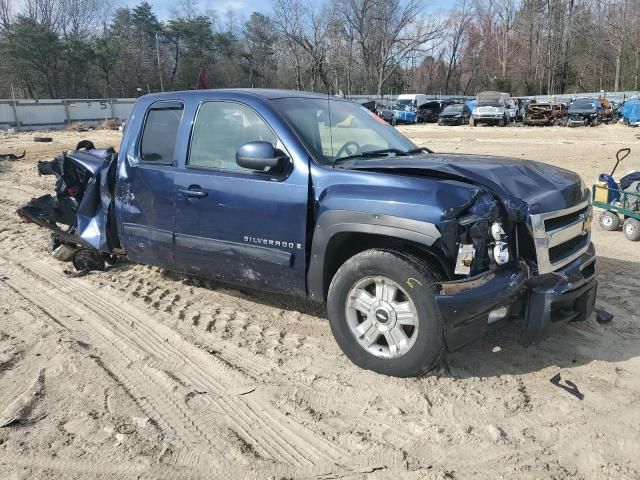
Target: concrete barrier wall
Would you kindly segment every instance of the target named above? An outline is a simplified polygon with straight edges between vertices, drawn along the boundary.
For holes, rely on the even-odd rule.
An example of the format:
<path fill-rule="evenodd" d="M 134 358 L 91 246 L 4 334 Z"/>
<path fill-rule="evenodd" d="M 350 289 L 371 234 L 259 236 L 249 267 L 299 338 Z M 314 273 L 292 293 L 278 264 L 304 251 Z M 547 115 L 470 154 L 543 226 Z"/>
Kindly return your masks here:
<path fill-rule="evenodd" d="M 128 119 L 136 99 L 131 97 L 122 99 L 64 99 L 42 100 L 17 100 L 14 104 L 13 100 L 0 100 L 0 129 L 13 128 L 20 130 L 61 129 L 70 123 L 81 122 L 89 126 L 96 126 L 108 118 Z"/>

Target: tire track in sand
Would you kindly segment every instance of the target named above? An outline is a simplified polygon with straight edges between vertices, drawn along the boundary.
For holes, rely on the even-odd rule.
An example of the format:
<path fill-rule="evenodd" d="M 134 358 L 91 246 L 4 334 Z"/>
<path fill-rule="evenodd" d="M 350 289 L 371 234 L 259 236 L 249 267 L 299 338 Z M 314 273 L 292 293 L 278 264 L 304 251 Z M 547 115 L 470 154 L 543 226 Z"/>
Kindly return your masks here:
<path fill-rule="evenodd" d="M 217 450 L 224 455 L 220 438 L 207 438 L 213 433 L 221 431 L 225 424 L 243 438 L 262 458 L 297 467 L 308 467 L 334 463 L 342 457 L 342 452 L 337 446 L 293 421 L 275 409 L 257 394 L 245 395 L 237 394 L 237 385 L 247 384 L 247 379 L 215 357 L 199 350 L 172 329 L 150 317 L 147 313 L 126 303 L 105 289 L 97 291 L 88 288 L 81 279 L 65 278 L 54 272 L 43 262 L 34 261 L 18 265 L 22 271 L 13 272 L 6 281 L 37 305 L 47 305 L 49 310 L 60 314 L 59 320 L 68 324 L 70 320 L 62 315 L 71 309 L 85 321 L 77 322 L 94 340 L 94 346 L 112 357 L 109 363 L 119 365 L 117 373 L 140 400 L 148 403 L 151 410 L 156 412 L 160 425 L 175 430 L 188 446 L 199 446 L 206 451 Z M 185 403 L 179 389 L 169 383 L 153 366 L 157 363 L 175 368 L 173 373 L 185 383 L 204 388 L 208 393 L 202 397 L 211 406 L 193 411 Z M 211 411 L 222 413 L 218 418 Z"/>

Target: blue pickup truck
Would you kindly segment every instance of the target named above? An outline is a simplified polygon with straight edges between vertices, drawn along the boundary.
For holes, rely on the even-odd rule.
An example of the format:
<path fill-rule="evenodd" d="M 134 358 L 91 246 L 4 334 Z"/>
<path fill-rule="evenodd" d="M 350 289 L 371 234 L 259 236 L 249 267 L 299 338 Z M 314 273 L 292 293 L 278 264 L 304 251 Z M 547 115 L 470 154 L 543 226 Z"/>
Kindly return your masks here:
<path fill-rule="evenodd" d="M 442 154 L 417 146 L 362 106 L 324 95 L 289 91 L 248 89 L 177 92 L 147 95 L 138 99 L 126 128 L 118 154 L 113 150 L 79 150 L 39 164 L 40 173 L 56 175 L 56 193 L 34 199 L 17 211 L 22 218 L 53 230 L 53 255 L 66 252 L 78 270 L 98 269 L 119 257 L 197 276 L 326 302 L 331 329 L 341 349 L 355 364 L 390 376 L 416 376 L 434 367 L 446 350 L 455 350 L 481 337 L 489 328 L 520 320 L 524 345 L 541 341 L 555 322 L 585 320 L 591 314 L 596 296 L 595 252 L 589 236 L 592 214 L 589 191 L 575 173 L 538 162 L 477 155 Z"/>

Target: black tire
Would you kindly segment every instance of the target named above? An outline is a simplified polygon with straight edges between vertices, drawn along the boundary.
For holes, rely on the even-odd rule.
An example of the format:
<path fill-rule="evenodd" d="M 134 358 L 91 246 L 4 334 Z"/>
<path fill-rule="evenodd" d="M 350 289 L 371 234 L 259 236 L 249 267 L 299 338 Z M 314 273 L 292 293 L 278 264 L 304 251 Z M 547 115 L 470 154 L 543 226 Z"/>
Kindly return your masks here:
<path fill-rule="evenodd" d="M 34 142 L 47 143 L 51 142 L 53 141 L 52 137 L 34 137 Z"/>
<path fill-rule="evenodd" d="M 620 225 L 620 219 L 618 215 L 614 212 L 609 211 L 605 211 L 600 215 L 599 220 L 599 224 L 602 229 L 608 231 L 615 231 L 619 229 Z"/>
<path fill-rule="evenodd" d="M 506 126 L 506 122 L 505 118 L 503 118 L 499 120 L 498 125 L 498 126 L 502 127 Z"/>
<path fill-rule="evenodd" d="M 399 377 L 417 376 L 430 370 L 440 361 L 445 347 L 443 323 L 435 297 L 435 275 L 425 263 L 409 255 L 393 251 L 376 249 L 366 251 L 356 255 L 345 262 L 336 273 L 329 288 L 327 307 L 330 324 L 334 337 L 341 349 L 352 362 L 362 368 L 371 370 L 382 374 Z M 347 304 L 349 293 L 358 282 L 371 277 L 385 277 L 400 286 L 404 296 L 414 304 L 418 319 L 418 327 L 414 342 L 407 352 L 393 358 L 382 358 L 371 353 L 358 343 L 348 324 L 347 315 Z"/>
<path fill-rule="evenodd" d="M 75 252 L 72 261 L 75 269 L 80 272 L 85 271 L 95 271 L 93 270 L 101 271 L 105 269 L 105 260 L 99 252 L 95 250 L 87 248 L 81 248 Z"/>
<path fill-rule="evenodd" d="M 640 240 L 640 221 L 633 218 L 627 218 L 623 224 L 623 231 L 626 238 L 631 241 L 636 241 Z"/>

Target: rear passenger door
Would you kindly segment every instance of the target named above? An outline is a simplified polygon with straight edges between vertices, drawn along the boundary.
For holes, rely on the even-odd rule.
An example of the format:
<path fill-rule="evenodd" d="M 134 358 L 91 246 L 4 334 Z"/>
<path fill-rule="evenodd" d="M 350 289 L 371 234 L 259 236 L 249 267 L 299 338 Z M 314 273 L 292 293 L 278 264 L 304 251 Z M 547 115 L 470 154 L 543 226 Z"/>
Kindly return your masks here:
<path fill-rule="evenodd" d="M 269 142 L 289 157 L 287 150 L 272 128 L 256 110 L 245 103 L 229 100 L 208 100 L 199 105 L 184 166 L 175 175 L 175 236 L 176 262 L 180 270 L 202 276 L 269 290 L 305 294 L 305 245 L 308 190 L 308 164 L 300 165 L 285 173 L 277 175 L 252 171 L 238 166 L 234 157 L 240 146 L 253 141 Z"/>
<path fill-rule="evenodd" d="M 140 135 L 131 151 L 125 152 L 119 175 L 119 197 L 120 229 L 128 257 L 136 262 L 173 268 L 175 264 L 174 257 L 173 232 L 175 209 L 173 192 L 176 167 L 176 149 L 177 137 L 184 110 L 184 103 L 176 101 L 159 101 L 150 105 L 146 112 Z"/>

